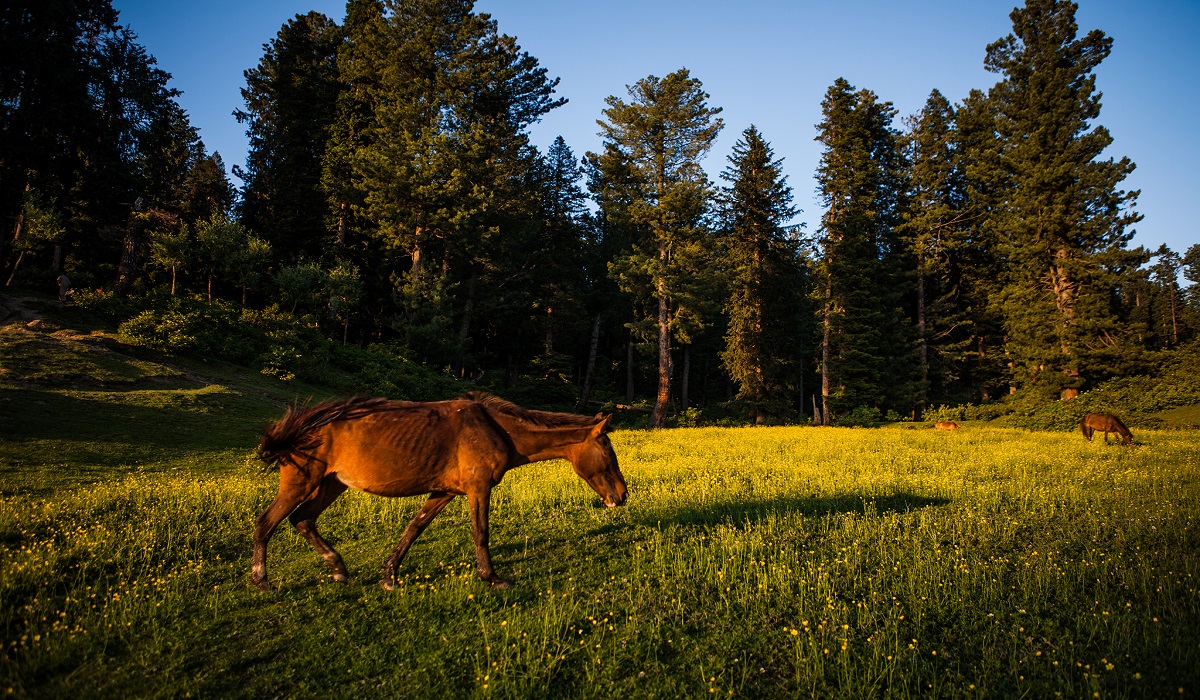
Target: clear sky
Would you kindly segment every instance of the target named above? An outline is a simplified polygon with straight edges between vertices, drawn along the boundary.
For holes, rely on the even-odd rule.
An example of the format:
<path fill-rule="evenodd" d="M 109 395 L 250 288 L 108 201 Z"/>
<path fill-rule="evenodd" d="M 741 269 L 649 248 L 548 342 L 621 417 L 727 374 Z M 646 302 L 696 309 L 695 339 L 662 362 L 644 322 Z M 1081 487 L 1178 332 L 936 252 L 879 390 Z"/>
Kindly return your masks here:
<path fill-rule="evenodd" d="M 821 212 L 813 180 L 821 149 L 814 139 L 824 92 L 838 76 L 895 104 L 901 118 L 919 110 L 934 87 L 957 104 L 974 88 L 985 90 L 999 79 L 982 68 L 987 44 L 1010 33 L 1014 0 L 819 0 L 477 0 L 476 11 L 487 12 L 560 82 L 557 93 L 570 101 L 532 128 L 533 141 L 542 149 L 561 134 L 578 157 L 600 148 L 597 123 L 607 95 L 627 96 L 625 87 L 650 74 L 662 76 L 683 66 L 702 82 L 712 105 L 722 107 L 725 130 L 704 163 L 715 180 L 743 129 L 754 123 L 784 161 L 784 168 L 810 232 L 816 228 Z M 1194 52 L 1200 32 L 1200 0 L 1079 0 L 1079 34 L 1098 28 L 1114 39 L 1113 52 L 1097 71 L 1097 85 L 1103 94 L 1100 120 L 1116 139 L 1105 156 L 1131 158 L 1138 166 L 1124 188 L 1142 190 L 1137 210 L 1144 215 L 1132 244 L 1155 248 L 1164 242 L 1179 253 L 1200 242 L 1200 218 L 1191 211 L 1200 187 L 1200 77 Z M 282 24 L 296 14 L 316 10 L 341 23 L 345 4 L 339 0 L 114 0 L 122 24 L 129 25 L 183 94 L 180 100 L 210 151 L 219 151 L 228 167 L 245 162 L 245 130 L 230 114 L 242 104 L 243 71 L 256 65 Z"/>

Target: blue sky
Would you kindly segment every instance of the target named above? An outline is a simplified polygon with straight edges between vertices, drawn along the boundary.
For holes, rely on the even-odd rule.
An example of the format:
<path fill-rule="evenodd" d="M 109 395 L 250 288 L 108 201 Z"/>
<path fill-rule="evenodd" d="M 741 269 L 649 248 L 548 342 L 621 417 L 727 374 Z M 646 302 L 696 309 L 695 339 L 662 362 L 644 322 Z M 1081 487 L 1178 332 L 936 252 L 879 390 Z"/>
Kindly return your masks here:
<path fill-rule="evenodd" d="M 987 90 L 998 78 L 982 69 L 986 45 L 1010 32 L 1013 0 L 930 0 L 916 3 L 881 0 L 746 0 L 736 3 L 725 0 L 477 0 L 476 11 L 487 12 L 555 77 L 561 78 L 557 93 L 570 101 L 531 129 L 534 142 L 543 148 L 561 134 L 578 157 L 600 148 L 597 123 L 607 95 L 626 96 L 626 86 L 650 74 L 661 76 L 685 66 L 701 81 L 727 125 L 704 165 L 715 180 L 740 133 L 754 123 L 784 161 L 784 168 L 810 231 L 816 228 L 821 212 L 813 181 L 821 150 L 814 140 L 824 91 L 838 76 L 895 104 L 900 118 L 918 111 L 934 87 L 957 103 L 973 88 Z M 1200 75 L 1193 50 L 1200 32 L 1200 3 L 1195 0 L 1081 0 L 1076 17 L 1081 33 L 1098 28 L 1114 39 L 1113 53 L 1096 72 L 1103 105 L 1099 121 L 1116 139 L 1105 156 L 1131 158 L 1138 166 L 1124 188 L 1142 190 L 1137 210 L 1144 215 L 1132 244 L 1156 248 L 1163 242 L 1179 253 L 1200 242 L 1200 219 L 1191 207 L 1200 187 L 1200 135 L 1195 115 L 1200 113 Z M 345 10 L 341 0 L 219 0 L 200 2 L 177 0 L 114 0 L 122 24 L 129 25 L 183 94 L 180 100 L 210 151 L 219 151 L 228 167 L 245 162 L 246 137 L 231 112 L 242 107 L 243 71 L 256 65 L 266 44 L 293 15 L 315 9 L 340 22 Z"/>

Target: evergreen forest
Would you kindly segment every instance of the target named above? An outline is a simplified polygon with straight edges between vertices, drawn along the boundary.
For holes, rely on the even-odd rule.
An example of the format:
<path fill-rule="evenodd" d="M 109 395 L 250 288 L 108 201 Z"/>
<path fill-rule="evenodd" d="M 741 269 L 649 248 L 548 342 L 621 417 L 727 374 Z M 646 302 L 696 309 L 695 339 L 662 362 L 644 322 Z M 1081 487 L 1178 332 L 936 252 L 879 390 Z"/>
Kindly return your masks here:
<path fill-rule="evenodd" d="M 578 153 L 561 137 L 543 150 L 531 142 L 530 127 L 566 101 L 552 72 L 469 0 L 349 0 L 342 24 L 314 11 L 288 20 L 245 74 L 244 107 L 233 115 L 250 137 L 247 162 L 228 173 L 219 154 L 207 151 L 164 72 L 107 0 L 11 0 L 0 13 L 0 275 L 7 293 L 53 293 L 57 276 L 70 278 L 72 313 L 114 325 L 121 340 L 160 351 L 224 359 L 270 374 L 411 400 L 441 399 L 478 387 L 529 405 L 590 412 L 619 407 L 628 421 L 658 427 L 704 422 L 854 424 L 925 417 L 948 406 L 995 407 L 995 416 L 1021 402 L 1066 403 L 1107 383 L 1146 376 L 1196 353 L 1200 330 L 1200 244 L 1179 251 L 1131 246 L 1139 193 L 1123 185 L 1136 164 L 1110 156 L 1095 71 L 1112 50 L 1112 39 L 1099 29 L 1080 34 L 1072 1 L 1029 0 L 1012 12 L 1012 32 L 987 46 L 985 65 L 997 82 L 956 97 L 933 90 L 917 114 L 900 115 L 886 97 L 838 78 L 823 95 L 820 124 L 801 124 L 824 148 L 814 176 L 825 211 L 812 230 L 794 223 L 799 212 L 770 136 L 751 124 L 726 124 L 699 76 L 682 67 L 668 75 L 631 76 L 626 94 L 608 96 L 598 119 L 599 151 Z M 712 152 L 725 127 L 741 133 L 730 153 Z M 711 157 L 724 165 L 714 182 L 702 165 Z"/>

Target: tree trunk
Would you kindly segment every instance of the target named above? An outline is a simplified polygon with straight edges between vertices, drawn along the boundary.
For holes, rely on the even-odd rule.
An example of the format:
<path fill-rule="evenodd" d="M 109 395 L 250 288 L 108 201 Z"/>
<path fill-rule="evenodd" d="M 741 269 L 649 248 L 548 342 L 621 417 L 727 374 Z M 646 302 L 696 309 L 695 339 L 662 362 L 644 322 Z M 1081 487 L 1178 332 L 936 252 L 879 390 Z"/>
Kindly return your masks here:
<path fill-rule="evenodd" d="M 689 406 L 689 388 L 690 366 L 690 346 L 683 347 L 683 368 L 681 380 L 681 410 L 686 410 Z"/>
<path fill-rule="evenodd" d="M 138 272 L 142 250 L 144 246 L 143 235 L 147 223 L 139 214 L 143 211 L 142 200 L 139 196 L 130 213 L 124 238 L 118 268 L 118 274 L 114 291 L 119 295 L 126 295 L 131 288 Z"/>
<path fill-rule="evenodd" d="M 921 379 L 919 387 L 916 413 L 914 420 L 921 418 L 928 399 L 928 381 L 929 371 L 926 326 L 925 291 L 924 256 L 922 252 L 918 257 L 917 272 L 917 315 L 919 338 L 919 350 Z"/>
<path fill-rule="evenodd" d="M 803 422 L 803 410 L 805 406 L 803 401 L 804 393 L 804 373 L 803 362 L 800 367 L 798 384 L 799 392 L 799 400 L 798 405 L 801 422 Z"/>
<path fill-rule="evenodd" d="M 626 373 L 626 393 L 627 403 L 632 404 L 634 399 L 634 376 L 633 372 L 634 360 L 634 351 L 632 334 L 627 344 Z"/>
<path fill-rule="evenodd" d="M 830 358 L 831 334 L 831 317 L 832 297 L 831 280 L 827 279 L 825 294 L 826 299 L 823 311 L 823 331 L 821 357 L 821 392 L 822 396 L 819 425 L 828 425 L 828 398 L 830 394 L 829 362 Z"/>
<path fill-rule="evenodd" d="M 341 202 L 339 205 L 339 210 L 336 239 L 339 246 L 344 246 L 345 242 L 346 220 L 346 212 L 347 206 L 345 202 Z"/>
<path fill-rule="evenodd" d="M 1178 329 L 1176 303 L 1176 294 L 1175 283 L 1172 279 L 1170 291 L 1169 301 L 1171 310 L 1172 332 L 1172 344 L 1178 344 Z"/>
<path fill-rule="evenodd" d="M 7 280 L 5 284 L 6 287 L 10 285 L 13 280 L 21 262 L 22 262 L 25 252 L 26 251 L 22 250 L 19 255 L 13 266 L 11 273 Z"/>
<path fill-rule="evenodd" d="M 415 242 L 411 251 L 412 265 L 410 274 L 414 279 L 420 276 L 422 266 L 422 251 L 420 243 L 422 228 L 416 227 L 414 235 Z"/>
<path fill-rule="evenodd" d="M 22 229 L 24 225 L 24 216 L 25 212 L 24 205 L 24 200 L 22 200 L 22 204 L 18 211 L 11 240 L 14 246 L 19 238 Z M 4 264 L 5 260 L 7 239 L 0 235 L 0 267 Z M 27 181 L 23 192 L 28 193 L 31 189 L 31 184 Z"/>
<path fill-rule="evenodd" d="M 589 398 L 591 389 L 600 333 L 602 314 L 597 313 L 593 323 L 591 340 L 581 396 L 577 405 L 577 410 L 581 411 L 585 409 Z"/>
<path fill-rule="evenodd" d="M 657 428 L 665 427 L 665 422 L 670 396 L 670 349 L 669 305 L 665 292 L 665 282 L 660 280 L 659 285 L 658 316 L 658 382 L 655 405 L 650 421 L 650 427 Z"/>
<path fill-rule="evenodd" d="M 468 280 L 467 289 L 467 297 L 464 309 L 463 317 L 458 336 L 458 347 L 456 351 L 455 363 L 461 376 L 465 364 L 464 356 L 468 343 L 473 314 L 475 292 L 476 286 L 476 278 L 473 273 Z"/>
<path fill-rule="evenodd" d="M 980 403 L 982 404 L 987 402 L 990 398 L 986 380 L 981 377 L 980 382 Z M 984 359 L 986 355 L 984 340 L 983 336 L 978 337 L 979 358 L 980 362 L 979 363 L 980 369 L 982 369 Z"/>

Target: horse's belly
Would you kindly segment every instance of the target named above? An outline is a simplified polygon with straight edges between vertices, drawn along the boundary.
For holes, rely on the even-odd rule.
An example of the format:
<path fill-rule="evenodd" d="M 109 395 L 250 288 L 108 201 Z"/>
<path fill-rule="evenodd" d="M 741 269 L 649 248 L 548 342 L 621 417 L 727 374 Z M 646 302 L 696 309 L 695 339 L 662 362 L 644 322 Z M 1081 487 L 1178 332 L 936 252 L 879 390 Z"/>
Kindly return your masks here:
<path fill-rule="evenodd" d="M 456 492 L 456 489 L 445 489 L 441 479 L 432 479 L 409 475 L 395 475 L 390 477 L 385 475 L 364 475 L 353 472 L 334 471 L 334 474 L 338 480 L 351 488 L 375 495 L 393 497 L 413 496 L 438 491 Z"/>

